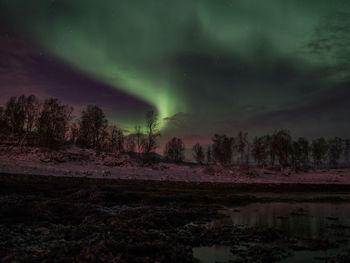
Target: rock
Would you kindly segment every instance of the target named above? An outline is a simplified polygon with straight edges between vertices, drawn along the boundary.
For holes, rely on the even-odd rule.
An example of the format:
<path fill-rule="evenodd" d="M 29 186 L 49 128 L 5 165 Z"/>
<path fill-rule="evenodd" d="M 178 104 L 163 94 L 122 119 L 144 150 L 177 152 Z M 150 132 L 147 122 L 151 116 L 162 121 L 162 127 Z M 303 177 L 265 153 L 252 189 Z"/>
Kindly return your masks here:
<path fill-rule="evenodd" d="M 339 245 L 335 243 L 332 243 L 327 240 L 319 239 L 314 239 L 312 240 L 311 240 L 308 248 L 311 250 L 326 250 L 338 247 Z"/>
<path fill-rule="evenodd" d="M 82 171 L 82 174 L 87 176 L 91 176 L 93 174 L 89 171 Z"/>
<path fill-rule="evenodd" d="M 111 172 L 109 171 L 102 171 L 102 176 L 111 176 Z"/>
<path fill-rule="evenodd" d="M 338 217 L 330 216 L 326 218 L 329 220 L 333 221 L 337 221 L 340 219 Z"/>

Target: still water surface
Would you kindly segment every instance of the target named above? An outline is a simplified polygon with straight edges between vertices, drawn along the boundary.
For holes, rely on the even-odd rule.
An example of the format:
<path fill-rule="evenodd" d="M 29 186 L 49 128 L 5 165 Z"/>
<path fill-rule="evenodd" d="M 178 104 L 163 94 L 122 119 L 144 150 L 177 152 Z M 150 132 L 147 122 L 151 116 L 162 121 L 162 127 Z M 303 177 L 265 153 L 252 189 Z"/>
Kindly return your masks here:
<path fill-rule="evenodd" d="M 296 251 L 288 248 L 288 244 L 281 242 L 277 244 L 271 244 L 288 250 L 292 255 L 282 261 L 286 263 L 303 262 L 327 262 L 326 259 L 323 260 L 319 258 L 329 258 L 341 252 L 345 249 L 350 249 L 350 203 L 344 203 L 337 204 L 329 203 L 301 203 L 279 202 L 271 203 L 254 203 L 246 206 L 229 208 L 223 211 L 224 214 L 229 215 L 229 219 L 234 225 L 244 227 L 274 228 L 282 230 L 287 237 L 299 240 L 321 239 L 339 243 L 339 247 L 335 249 L 330 249 L 314 251 Z M 236 256 L 232 253 L 230 247 L 222 246 L 212 247 L 199 247 L 193 249 L 194 257 L 204 263 L 225 262 L 236 259 Z"/>

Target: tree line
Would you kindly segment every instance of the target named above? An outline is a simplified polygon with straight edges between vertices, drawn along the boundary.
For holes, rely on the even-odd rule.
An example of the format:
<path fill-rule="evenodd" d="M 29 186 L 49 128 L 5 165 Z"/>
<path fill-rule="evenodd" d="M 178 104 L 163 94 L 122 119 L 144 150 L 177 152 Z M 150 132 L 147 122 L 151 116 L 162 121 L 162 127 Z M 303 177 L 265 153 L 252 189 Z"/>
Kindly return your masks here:
<path fill-rule="evenodd" d="M 35 95 L 27 96 L 23 95 L 19 97 L 11 97 L 7 102 L 5 107 L 0 107 L 0 139 L 2 143 L 7 143 L 25 146 L 38 146 L 54 150 L 60 149 L 69 145 L 75 144 L 81 147 L 91 149 L 95 149 L 97 153 L 102 151 L 120 153 L 124 152 L 139 153 L 143 160 L 148 161 L 155 157 L 153 153 L 157 147 L 157 139 L 160 135 L 159 130 L 159 122 L 157 113 L 152 110 L 146 113 L 144 126 L 136 125 L 133 133 L 126 135 L 124 131 L 119 127 L 110 124 L 101 108 L 95 105 L 88 105 L 82 111 L 78 119 L 73 120 L 73 107 L 64 104 L 57 99 L 53 98 L 46 99 L 42 102 L 37 99 Z"/>
<path fill-rule="evenodd" d="M 84 148 L 95 149 L 98 154 L 102 151 L 120 153 L 124 152 L 135 153 L 144 161 L 151 162 L 154 158 L 154 152 L 157 148 L 157 140 L 160 136 L 159 129 L 159 119 L 157 113 L 153 111 L 147 112 L 144 124 L 135 126 L 133 131 L 126 134 L 121 128 L 109 123 L 102 109 L 95 105 L 87 105 L 82 111 L 78 119 L 73 119 L 73 107 L 65 104 L 54 98 L 48 98 L 41 102 L 33 95 L 27 96 L 23 95 L 19 97 L 11 97 L 4 107 L 0 107 L 0 142 L 21 145 L 38 146 L 56 150 L 74 144 Z M 248 133 L 240 132 L 234 137 L 223 134 L 214 134 L 211 144 L 204 146 L 198 143 L 192 147 L 192 157 L 198 164 L 219 164 L 223 166 L 228 166 L 233 164 L 246 165 L 254 164 L 260 166 L 278 166 L 282 168 L 290 167 L 298 171 L 312 167 L 320 168 L 326 165 L 330 167 L 337 167 L 342 159 L 348 166 L 350 159 L 350 139 L 342 139 L 338 137 L 326 139 L 322 137 L 311 141 L 303 137 L 293 140 L 290 131 L 283 129 L 266 135 L 254 137 L 250 142 L 248 138 Z M 185 158 L 185 145 L 181 138 L 174 137 L 164 146 L 164 157 L 173 162 L 182 162 Z"/>
<path fill-rule="evenodd" d="M 271 135 L 255 136 L 252 141 L 248 141 L 248 133 L 239 132 L 236 137 L 231 137 L 224 134 L 215 134 L 212 138 L 212 143 L 206 148 L 198 143 L 193 146 L 192 150 L 194 159 L 200 164 L 207 164 L 216 163 L 226 167 L 235 163 L 241 165 L 256 165 L 260 167 L 269 166 L 273 167 L 277 166 L 283 169 L 289 167 L 296 171 L 307 170 L 312 167 L 317 168 L 321 168 L 326 166 L 332 168 L 337 168 L 342 159 L 348 167 L 350 163 L 350 139 L 343 139 L 336 137 L 326 139 L 322 137 L 310 141 L 306 138 L 302 137 L 293 140 L 289 130 L 282 129 L 276 131 Z M 234 157 L 236 158 L 234 163 Z"/>

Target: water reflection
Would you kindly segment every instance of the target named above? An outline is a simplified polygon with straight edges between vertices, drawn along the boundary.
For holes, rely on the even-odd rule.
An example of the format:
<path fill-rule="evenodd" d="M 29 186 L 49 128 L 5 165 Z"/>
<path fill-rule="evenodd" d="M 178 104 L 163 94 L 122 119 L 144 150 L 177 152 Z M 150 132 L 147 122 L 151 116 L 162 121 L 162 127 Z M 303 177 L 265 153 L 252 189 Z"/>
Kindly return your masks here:
<path fill-rule="evenodd" d="M 331 242 L 338 242 L 339 247 L 313 251 L 309 250 L 293 250 L 287 242 L 281 241 L 277 244 L 273 244 L 289 251 L 292 255 L 280 262 L 290 263 L 299 262 L 327 262 L 328 258 L 333 256 L 350 247 L 350 243 L 348 239 L 350 236 L 350 203 L 337 204 L 329 203 L 292 203 L 277 202 L 275 203 L 255 203 L 240 207 L 228 208 L 220 212 L 230 217 L 223 220 L 215 221 L 212 223 L 218 226 L 228 221 L 236 226 L 258 228 L 272 228 L 282 230 L 285 234 L 287 238 L 299 240 L 302 243 L 308 240 L 320 239 L 327 240 Z M 235 258 L 231 251 L 230 247 L 220 246 L 222 247 L 200 247 L 193 250 L 195 257 L 199 259 L 204 263 L 221 262 L 229 262 Z"/>
<path fill-rule="evenodd" d="M 339 225 L 350 226 L 350 204 L 346 203 L 342 204 L 322 203 L 254 203 L 244 207 L 228 209 L 222 212 L 229 215 L 234 225 L 240 225 L 250 227 L 270 227 L 283 230 L 287 236 L 291 236 L 301 238 L 325 238 L 329 237 L 329 226 L 336 224 Z"/>

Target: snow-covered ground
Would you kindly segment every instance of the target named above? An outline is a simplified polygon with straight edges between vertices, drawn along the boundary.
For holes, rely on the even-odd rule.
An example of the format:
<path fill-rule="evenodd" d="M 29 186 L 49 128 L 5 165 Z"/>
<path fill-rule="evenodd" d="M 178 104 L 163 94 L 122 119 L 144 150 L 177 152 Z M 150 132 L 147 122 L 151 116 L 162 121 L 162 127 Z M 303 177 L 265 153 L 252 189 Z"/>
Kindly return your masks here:
<path fill-rule="evenodd" d="M 179 165 L 166 163 L 160 163 L 149 166 L 141 166 L 127 156 L 121 156 L 101 155 L 97 158 L 95 152 L 77 148 L 73 148 L 62 153 L 57 154 L 47 153 L 41 153 L 37 148 L 26 148 L 25 150 L 17 148 L 0 148 L 0 173 L 28 174 L 79 177 L 104 178 L 153 180 L 183 181 L 188 182 L 217 182 L 250 183 L 304 183 L 327 184 L 350 184 L 350 169 L 332 169 L 312 170 L 306 173 L 285 172 L 275 171 L 265 169 L 257 168 L 244 169 L 239 167 L 223 168 L 219 166 L 203 166 L 184 164 Z"/>

